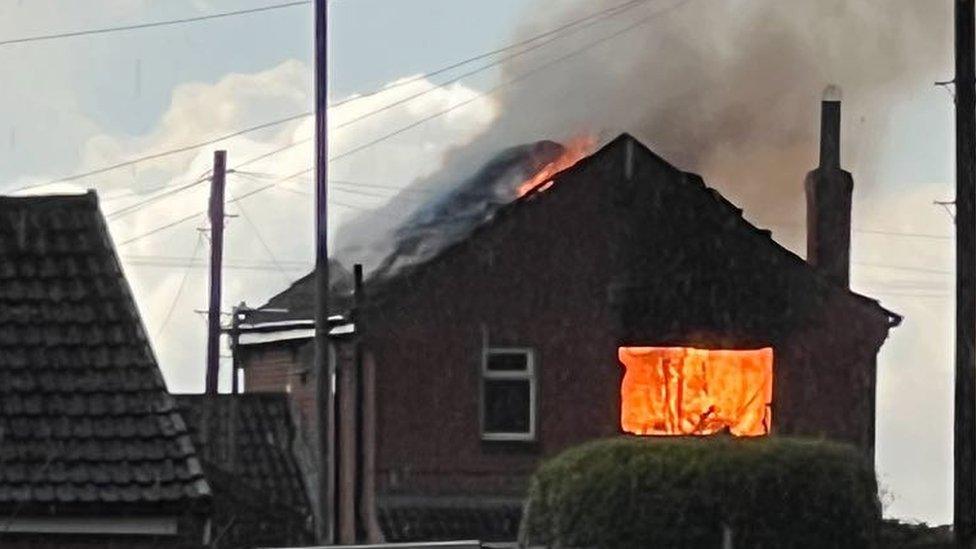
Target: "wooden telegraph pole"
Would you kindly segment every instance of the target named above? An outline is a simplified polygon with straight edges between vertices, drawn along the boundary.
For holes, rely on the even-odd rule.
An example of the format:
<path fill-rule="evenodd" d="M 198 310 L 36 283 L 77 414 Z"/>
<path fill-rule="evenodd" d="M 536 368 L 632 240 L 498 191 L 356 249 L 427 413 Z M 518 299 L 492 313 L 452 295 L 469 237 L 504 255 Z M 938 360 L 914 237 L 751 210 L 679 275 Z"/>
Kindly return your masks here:
<path fill-rule="evenodd" d="M 220 351 L 221 321 L 220 311 L 221 303 L 222 263 L 224 216 L 224 193 L 226 169 L 226 151 L 219 150 L 214 153 L 213 173 L 211 181 L 211 191 L 209 207 L 211 234 L 210 282 L 208 317 L 208 330 L 206 376 L 205 380 L 206 394 L 215 396 L 218 392 L 218 386 Z"/>
<path fill-rule="evenodd" d="M 976 417 L 976 357 L 973 352 L 976 341 L 976 251 L 973 240 L 976 235 L 976 212 L 973 205 L 976 200 L 976 61 L 974 57 L 975 25 L 974 0 L 955 0 L 955 70 L 956 116 L 956 309 L 954 464 L 954 530 L 957 547 L 972 548 L 976 539 Z"/>
<path fill-rule="evenodd" d="M 332 390 L 334 367 L 329 358 L 329 323 L 328 294 L 329 290 L 327 200 L 328 165 L 327 110 L 328 91 L 327 84 L 327 0 L 315 0 L 315 129 L 316 205 L 315 212 L 316 240 L 315 285 L 316 293 L 315 370 L 319 466 L 319 522 L 317 530 L 320 543 L 331 544 L 335 539 L 336 510 L 335 424 L 335 396 Z"/>

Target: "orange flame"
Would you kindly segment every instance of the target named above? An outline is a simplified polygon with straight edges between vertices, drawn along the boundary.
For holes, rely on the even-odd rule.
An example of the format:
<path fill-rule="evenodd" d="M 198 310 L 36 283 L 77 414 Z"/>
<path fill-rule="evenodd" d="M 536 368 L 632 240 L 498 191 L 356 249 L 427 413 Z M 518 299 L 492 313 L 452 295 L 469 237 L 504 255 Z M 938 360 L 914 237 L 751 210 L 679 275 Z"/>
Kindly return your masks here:
<path fill-rule="evenodd" d="M 519 185 L 516 196 L 521 197 L 537 188 L 539 192 L 547 190 L 552 184 L 552 177 L 575 164 L 579 161 L 592 153 L 596 145 L 596 139 L 589 135 L 582 135 L 574 138 L 564 145 L 564 152 L 558 157 L 547 164 L 534 175 Z"/>
<path fill-rule="evenodd" d="M 621 425 L 625 432 L 641 435 L 704 435 L 718 432 L 726 428 L 735 436 L 758 436 L 768 434 L 771 426 L 771 414 L 773 350 L 769 348 L 754 350 L 709 350 L 675 347 L 621 347 L 618 351 L 619 359 L 626 369 L 621 388 Z"/>

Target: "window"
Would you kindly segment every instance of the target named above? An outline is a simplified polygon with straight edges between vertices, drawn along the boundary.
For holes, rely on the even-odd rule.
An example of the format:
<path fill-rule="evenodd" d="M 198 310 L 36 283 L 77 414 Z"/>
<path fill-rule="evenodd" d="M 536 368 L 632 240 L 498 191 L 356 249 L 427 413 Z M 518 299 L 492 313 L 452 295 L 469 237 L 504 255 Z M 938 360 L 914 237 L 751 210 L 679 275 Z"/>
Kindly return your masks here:
<path fill-rule="evenodd" d="M 481 434 L 483 440 L 494 441 L 530 441 L 535 439 L 536 407 L 536 386 L 534 353 L 531 349 L 508 348 L 494 348 L 485 350 L 482 365 L 481 378 Z"/>

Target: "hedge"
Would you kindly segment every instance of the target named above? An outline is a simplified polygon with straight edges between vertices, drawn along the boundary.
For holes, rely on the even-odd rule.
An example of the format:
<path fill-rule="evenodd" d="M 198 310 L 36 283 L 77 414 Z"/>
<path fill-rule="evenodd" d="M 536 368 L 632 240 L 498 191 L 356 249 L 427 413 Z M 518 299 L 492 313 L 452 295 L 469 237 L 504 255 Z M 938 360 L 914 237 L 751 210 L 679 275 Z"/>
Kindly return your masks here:
<path fill-rule="evenodd" d="M 532 478 L 520 532 L 522 544 L 561 547 L 722 547 L 723 531 L 730 531 L 735 548 L 876 548 L 881 515 L 873 466 L 853 447 L 827 441 L 772 437 L 739 440 L 728 437 L 658 438 L 628 437 L 593 442 L 568 450 L 543 464 Z"/>

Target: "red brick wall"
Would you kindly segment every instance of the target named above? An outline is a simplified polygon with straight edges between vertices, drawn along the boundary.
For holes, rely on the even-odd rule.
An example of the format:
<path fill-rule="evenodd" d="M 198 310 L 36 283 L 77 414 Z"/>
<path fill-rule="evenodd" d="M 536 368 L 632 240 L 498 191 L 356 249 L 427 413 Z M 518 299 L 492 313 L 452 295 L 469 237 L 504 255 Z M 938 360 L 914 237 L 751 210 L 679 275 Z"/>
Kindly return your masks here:
<path fill-rule="evenodd" d="M 286 392 L 290 394 L 292 402 L 301 415 L 302 427 L 308 434 L 317 420 L 314 379 L 311 374 L 314 366 L 314 343 L 311 339 L 298 342 L 289 341 L 242 347 L 240 357 L 245 373 L 244 392 Z M 333 339 L 334 358 L 344 364 L 351 364 L 354 359 L 354 347 L 349 339 Z"/>
<path fill-rule="evenodd" d="M 303 367 L 299 362 L 299 355 L 303 344 L 297 344 L 289 342 L 284 344 L 270 344 L 254 346 L 242 347 L 241 352 L 241 362 L 245 372 L 244 379 L 245 392 L 287 392 L 290 386 L 301 385 L 300 373 Z"/>
<path fill-rule="evenodd" d="M 425 274 L 398 288 L 395 298 L 377 297 L 377 309 L 368 311 L 364 324 L 367 345 L 376 358 L 377 438 L 377 481 L 381 492 L 518 494 L 540 458 L 587 440 L 618 433 L 620 368 L 616 362 L 611 313 L 606 305 L 609 251 L 600 244 L 600 228 L 585 223 L 598 217 L 601 199 L 583 200 L 580 189 L 569 189 L 521 207 L 482 241 L 423 268 Z M 492 346 L 529 346 L 536 351 L 538 417 L 536 442 L 482 442 L 479 421 L 479 392 L 483 327 Z"/>
<path fill-rule="evenodd" d="M 662 344 L 666 333 L 672 344 L 708 342 L 737 349 L 760 343 L 774 346 L 774 432 L 828 437 L 853 442 L 869 453 L 873 447 L 875 354 L 886 332 L 881 314 L 839 291 L 818 291 L 799 259 L 789 257 L 748 229 L 729 229 L 735 221 L 715 214 L 717 199 L 675 171 L 646 163 L 652 174 L 639 183 L 679 189 L 668 197 L 644 186 L 640 199 L 608 190 L 622 184 L 621 162 L 590 163 L 540 197 L 498 214 L 496 222 L 381 294 L 372 296 L 361 326 L 367 347 L 376 359 L 377 486 L 380 494 L 519 494 L 540 459 L 587 440 L 620 434 L 619 421 L 621 368 L 616 361 L 616 347 L 629 337 L 637 344 Z M 482 442 L 479 424 L 479 384 L 484 332 L 492 346 L 532 347 L 536 352 L 538 376 L 538 417 L 536 442 Z M 630 276 L 641 276 L 661 287 L 650 295 L 651 307 L 622 316 L 610 297 L 618 285 L 634 283 Z M 655 240 L 655 226 L 676 225 L 681 238 Z M 636 272 L 621 271 L 621 254 L 645 261 Z M 672 205 L 690 204 L 684 211 L 670 210 Z M 709 269 L 712 263 L 727 270 Z"/>
<path fill-rule="evenodd" d="M 240 358 L 244 373 L 244 392 L 258 392 L 289 393 L 293 404 L 301 414 L 303 429 L 309 429 L 313 424 L 315 418 L 314 389 L 314 380 L 310 373 L 314 354 L 314 344 L 312 340 L 279 342 L 241 347 Z"/>

